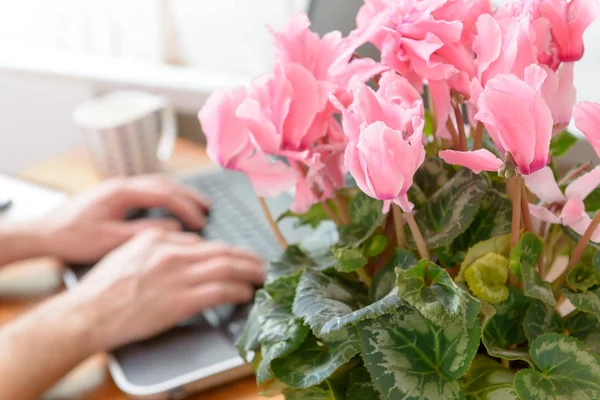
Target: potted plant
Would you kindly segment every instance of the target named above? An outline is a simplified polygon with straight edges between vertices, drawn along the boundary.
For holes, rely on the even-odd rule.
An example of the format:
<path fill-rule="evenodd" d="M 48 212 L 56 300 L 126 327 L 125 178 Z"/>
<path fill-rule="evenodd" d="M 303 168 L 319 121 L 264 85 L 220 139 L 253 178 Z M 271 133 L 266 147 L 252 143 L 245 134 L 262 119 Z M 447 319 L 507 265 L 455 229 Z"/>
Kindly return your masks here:
<path fill-rule="evenodd" d="M 494 11 L 488 0 L 393 1 L 367 0 L 357 15 L 357 28 L 344 39 L 338 31 L 321 37 L 310 31 L 307 17 L 297 14 L 282 32 L 273 32 L 277 61 L 271 72 L 255 80 L 250 87 L 212 94 L 199 114 L 210 157 L 224 167 L 245 172 L 261 198 L 295 188 L 295 200 L 290 211 L 279 218 L 296 218 L 298 223 L 316 226 L 329 219 L 337 224 L 338 242 L 320 251 L 286 243 L 270 220 L 285 252 L 268 266 L 266 286 L 258 292 L 245 330 L 238 343 L 240 353 L 253 367 L 265 395 L 282 392 L 287 399 L 600 399 L 600 384 L 600 238 L 600 168 L 581 163 L 566 172 L 556 166 L 559 158 L 578 140 L 566 130 L 573 113 L 576 125 L 600 154 L 600 105 L 586 102 L 575 105 L 572 64 L 583 56 L 582 33 L 600 11 L 595 0 L 543 0 L 509 3 Z M 381 50 L 381 61 L 356 56 L 356 49 L 368 41 Z"/>

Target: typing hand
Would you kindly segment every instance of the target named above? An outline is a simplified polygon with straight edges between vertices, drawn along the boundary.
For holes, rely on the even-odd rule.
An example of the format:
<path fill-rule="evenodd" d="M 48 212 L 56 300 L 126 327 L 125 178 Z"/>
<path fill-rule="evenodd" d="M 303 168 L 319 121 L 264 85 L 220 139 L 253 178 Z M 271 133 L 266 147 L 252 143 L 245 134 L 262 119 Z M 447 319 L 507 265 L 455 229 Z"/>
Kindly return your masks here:
<path fill-rule="evenodd" d="M 46 252 L 69 262 L 83 263 L 96 261 L 143 230 L 153 227 L 173 231 L 182 230 L 180 225 L 175 219 L 138 220 L 126 221 L 124 216 L 128 210 L 158 207 L 167 209 L 191 229 L 200 230 L 205 223 L 204 215 L 209 205 L 209 201 L 193 190 L 175 183 L 163 176 L 152 175 L 132 178 L 119 178 L 108 181 L 72 200 L 43 221 L 40 226 L 45 238 Z"/>
<path fill-rule="evenodd" d="M 253 287 L 262 283 L 264 278 L 263 264 L 259 257 L 249 251 L 214 242 L 204 241 L 192 234 L 153 229 L 145 231 L 108 255 L 93 269 L 69 295 L 75 296 L 76 303 L 86 305 L 84 314 L 94 328 L 93 340 L 98 350 L 108 350 L 130 342 L 147 338 L 167 329 L 203 310 L 223 304 L 245 302 L 251 299 L 254 291 Z"/>

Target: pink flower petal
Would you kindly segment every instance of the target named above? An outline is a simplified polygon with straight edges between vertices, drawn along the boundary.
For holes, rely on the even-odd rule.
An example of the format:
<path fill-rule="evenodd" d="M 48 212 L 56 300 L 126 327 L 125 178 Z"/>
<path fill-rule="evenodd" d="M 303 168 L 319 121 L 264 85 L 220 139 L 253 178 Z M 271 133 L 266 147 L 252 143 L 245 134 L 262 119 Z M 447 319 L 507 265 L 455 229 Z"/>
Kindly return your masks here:
<path fill-rule="evenodd" d="M 545 167 L 529 175 L 522 176 L 528 189 L 533 193 L 542 201 L 548 204 L 565 201 L 565 197 L 557 184 L 552 171 L 549 167 Z"/>
<path fill-rule="evenodd" d="M 571 198 L 567 200 L 561 211 L 560 217 L 565 225 L 570 225 L 574 223 L 578 220 L 585 215 L 585 207 L 582 199 Z"/>
<path fill-rule="evenodd" d="M 463 151 L 447 150 L 442 151 L 438 154 L 443 160 L 450 164 L 462 166 L 468 168 L 476 173 L 480 173 L 482 171 L 498 171 L 503 162 L 501 160 L 488 150 L 484 149 L 478 149 L 480 150 L 461 152 Z"/>
<path fill-rule="evenodd" d="M 540 206 L 532 204 L 529 204 L 529 208 L 531 215 L 539 220 L 557 224 L 561 223 L 561 219 L 557 216 L 551 212 L 545 207 Z"/>
<path fill-rule="evenodd" d="M 394 203 L 398 205 L 405 212 L 412 212 L 414 205 L 413 203 L 409 201 L 407 195 L 403 195 L 394 199 Z"/>
<path fill-rule="evenodd" d="M 588 195 L 600 185 L 600 166 L 597 166 L 591 171 L 581 176 L 568 185 L 565 191 L 566 197 L 570 199 L 572 198 L 576 198 L 581 200 L 585 199 Z"/>
<path fill-rule="evenodd" d="M 446 122 L 450 114 L 451 106 L 451 102 L 450 89 L 445 80 L 433 80 L 429 82 L 430 96 L 431 94 L 433 102 L 435 106 L 436 122 L 436 134 L 444 138 L 450 138 L 450 135 L 447 130 L 446 126 Z"/>
<path fill-rule="evenodd" d="M 586 137 L 597 154 L 600 156 L 600 104 L 587 101 L 584 101 L 579 103 L 574 107 L 573 112 L 576 127 L 583 132 Z"/>

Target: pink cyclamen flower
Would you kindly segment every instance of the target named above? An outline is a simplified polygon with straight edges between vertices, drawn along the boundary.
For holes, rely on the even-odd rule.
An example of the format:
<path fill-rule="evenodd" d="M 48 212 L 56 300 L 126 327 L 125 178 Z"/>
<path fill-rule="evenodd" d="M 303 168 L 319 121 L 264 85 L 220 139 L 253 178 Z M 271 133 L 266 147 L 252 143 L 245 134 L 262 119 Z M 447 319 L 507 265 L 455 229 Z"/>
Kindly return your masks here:
<path fill-rule="evenodd" d="M 545 167 L 549 161 L 549 148 L 553 125 L 552 113 L 542 95 L 541 90 L 547 75 L 543 68 L 535 64 L 526 68 L 524 72 L 524 81 L 511 74 L 501 74 L 489 80 L 483 92 L 479 95 L 478 104 L 479 110 L 474 118 L 483 122 L 493 141 L 501 154 L 511 156 L 519 173 L 523 175 L 528 175 Z M 476 152 L 459 152 L 448 150 L 440 153 L 440 156 L 456 164 L 470 168 L 477 172 L 484 170 L 497 172 L 500 159 L 487 150 L 480 150 Z"/>
<path fill-rule="evenodd" d="M 369 124 L 362 129 L 357 142 L 350 142 L 345 153 L 345 162 L 349 172 L 354 178 L 359 188 L 369 196 L 384 201 L 384 212 L 388 212 L 392 202 L 398 204 L 403 210 L 408 212 L 412 210 L 413 206 L 406 195 L 413 182 L 413 176 L 424 160 L 425 154 L 422 138 L 424 123 L 423 119 L 415 116 L 412 121 L 414 134 L 407 139 L 404 138 L 403 132 L 389 128 L 384 122 L 380 121 Z"/>
<path fill-rule="evenodd" d="M 600 104 L 588 101 L 584 101 L 579 103 L 575 106 L 573 111 L 576 127 L 582 131 L 597 154 L 600 156 Z"/>
<path fill-rule="evenodd" d="M 351 142 L 358 143 L 362 128 L 377 121 L 383 121 L 387 127 L 403 133 L 407 137 L 413 134 L 413 125 L 412 120 L 413 116 L 423 117 L 424 112 L 422 98 L 416 89 L 402 76 L 390 71 L 383 74 L 380 83 L 379 90 L 375 92 L 358 78 L 352 79 L 349 86 L 353 96 L 352 102 L 347 108 L 334 98 L 330 99 L 342 114 L 342 126 L 345 134 Z"/>
<path fill-rule="evenodd" d="M 563 130 L 569 125 L 576 100 L 576 90 L 573 81 L 573 77 L 574 63 L 571 62 L 567 63 L 563 63 L 556 72 L 544 65 L 547 76 L 541 88 L 541 93 L 549 107 L 552 114 L 553 122 L 553 134 L 557 134 Z"/>
<path fill-rule="evenodd" d="M 564 196 L 555 180 L 552 171 L 548 166 L 524 178 L 526 186 L 547 206 L 529 205 L 531 214 L 540 220 L 571 227 L 578 234 L 583 235 L 592 220 L 585 211 L 584 199 L 595 189 L 600 185 L 600 167 L 596 167 L 591 171 L 581 176 L 568 185 Z M 595 242 L 600 242 L 600 226 L 592 235 L 591 240 Z M 550 211 L 548 207 L 552 208 L 556 213 Z"/>
<path fill-rule="evenodd" d="M 212 160 L 225 168 L 240 171 L 247 174 L 258 196 L 268 197 L 278 195 L 293 187 L 297 179 L 297 173 L 281 161 L 272 161 L 264 153 L 256 151 L 251 138 L 251 134 L 243 120 L 236 116 L 236 110 L 249 94 L 245 88 L 241 87 L 227 92 L 215 92 L 208 99 L 198 115 L 203 131 L 207 138 L 207 153 Z"/>
<path fill-rule="evenodd" d="M 600 14 L 600 5 L 597 0 L 540 0 L 539 5 L 539 14 L 544 18 L 548 20 L 550 24 L 552 37 L 552 42 L 551 46 L 555 49 L 557 56 L 560 61 L 571 62 L 581 59 L 584 51 L 583 34 L 586 29 Z"/>

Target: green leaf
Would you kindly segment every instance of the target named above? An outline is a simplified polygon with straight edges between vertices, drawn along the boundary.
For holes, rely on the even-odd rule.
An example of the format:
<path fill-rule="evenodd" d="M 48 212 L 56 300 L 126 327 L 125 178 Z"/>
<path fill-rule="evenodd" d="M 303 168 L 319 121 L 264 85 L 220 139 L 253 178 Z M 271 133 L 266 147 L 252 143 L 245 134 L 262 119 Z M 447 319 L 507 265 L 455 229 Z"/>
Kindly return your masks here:
<path fill-rule="evenodd" d="M 380 396 L 372 382 L 370 375 L 364 366 L 357 368 L 350 373 L 348 380 L 348 391 L 347 389 L 345 400 L 379 400 Z"/>
<path fill-rule="evenodd" d="M 584 203 L 586 212 L 590 213 L 594 213 L 600 210 L 600 188 L 596 188 L 584 199 Z"/>
<path fill-rule="evenodd" d="M 556 300 L 554 297 L 550 283 L 542 281 L 537 269 L 536 264 L 542 253 L 543 247 L 542 241 L 537 235 L 527 232 L 522 235 L 520 240 L 511 253 L 510 258 L 510 266 L 516 276 L 522 279 L 523 283 L 523 289 L 526 296 L 538 299 L 552 306 L 556 306 Z"/>
<path fill-rule="evenodd" d="M 310 334 L 298 349 L 285 357 L 274 360 L 271 364 L 271 369 L 276 378 L 288 385 L 295 388 L 306 388 L 320 384 L 328 378 L 339 368 L 348 362 L 359 353 L 360 349 L 357 332 L 353 326 L 330 334 L 326 338 L 318 340 Z"/>
<path fill-rule="evenodd" d="M 289 354 L 298 348 L 304 341 L 310 329 L 305 326 L 293 315 L 289 306 L 276 304 L 272 298 L 267 297 L 261 306 L 262 313 L 258 317 L 258 322 L 261 327 L 261 332 L 258 339 L 262 345 L 261 350 L 262 359 L 257 370 L 257 384 L 261 385 L 273 377 L 271 370 L 271 364 L 273 360 Z"/>
<path fill-rule="evenodd" d="M 296 213 L 289 211 L 285 212 L 278 217 L 277 222 L 287 218 L 295 218 L 298 220 L 294 225 L 296 227 L 304 226 L 307 225 L 313 228 L 317 228 L 321 222 L 325 221 L 330 220 L 329 216 L 325 211 L 321 202 L 318 202 L 311 206 L 307 212 L 303 213 Z M 334 203 L 329 200 L 328 205 L 334 210 L 336 209 Z"/>
<path fill-rule="evenodd" d="M 302 270 L 301 270 L 289 275 L 281 277 L 269 283 L 265 284 L 264 289 L 271 297 L 275 303 L 291 307 L 295 296 L 296 290 L 303 272 Z"/>
<path fill-rule="evenodd" d="M 317 387 L 302 389 L 295 389 L 289 388 L 282 391 L 285 397 L 285 400 L 335 400 L 333 396 L 330 391 Z"/>
<path fill-rule="evenodd" d="M 469 249 L 462 263 L 456 279 L 457 282 L 464 282 L 464 271 L 472 264 L 489 253 L 496 253 L 508 257 L 510 253 L 510 235 L 502 235 L 478 243 Z"/>
<path fill-rule="evenodd" d="M 553 137 L 550 144 L 550 154 L 554 157 L 559 157 L 565 154 L 571 147 L 577 143 L 578 139 L 576 137 L 566 130 L 564 130 Z"/>
<path fill-rule="evenodd" d="M 581 239 L 581 235 L 580 235 L 571 228 L 563 225 L 562 227 L 563 231 L 570 240 L 574 243 L 578 243 Z M 591 241 L 588 242 L 588 247 L 592 247 L 596 249 L 600 249 L 600 243 L 596 243 Z"/>
<path fill-rule="evenodd" d="M 468 267 L 464 272 L 464 276 L 469 288 L 474 296 L 489 303 L 494 304 L 504 301 L 508 296 L 508 287 L 505 285 L 509 275 L 508 265 L 509 261 L 506 257 L 497 253 L 488 253 L 477 260 Z"/>
<path fill-rule="evenodd" d="M 517 399 L 517 394 L 513 387 L 514 372 L 504 367 L 496 361 L 488 357 L 482 355 L 478 355 L 473 362 L 468 372 L 462 380 L 465 393 L 467 400 L 504 400 Z"/>
<path fill-rule="evenodd" d="M 338 260 L 335 266 L 338 271 L 343 272 L 351 272 L 356 270 L 362 267 L 367 264 L 368 260 L 363 254 L 362 249 L 357 249 L 351 248 L 344 247 L 340 248 L 333 248 L 334 257 Z"/>
<path fill-rule="evenodd" d="M 526 349 L 515 347 L 523 343 L 526 339 L 523 327 L 523 322 L 530 300 L 523 294 L 519 288 L 510 286 L 509 289 L 509 297 L 503 302 L 494 305 L 496 313 L 484 323 L 482 337 L 482 341 L 490 356 L 513 360 L 519 359 L 529 362 L 529 357 Z"/>
<path fill-rule="evenodd" d="M 351 199 L 349 206 L 349 210 L 351 221 L 354 224 L 360 225 L 368 229 L 375 225 L 380 224 L 380 220 L 382 215 L 382 211 L 383 203 L 379 200 L 374 199 L 361 192 Z"/>
<path fill-rule="evenodd" d="M 397 283 L 399 296 L 416 308 L 422 315 L 433 323 L 442 326 L 453 324 L 459 324 L 471 327 L 479 312 L 479 302 L 465 291 L 457 286 L 449 275 L 446 270 L 429 261 L 424 259 L 408 270 L 397 269 Z"/>
<path fill-rule="evenodd" d="M 582 262 L 579 262 L 575 267 L 570 270 L 566 278 L 566 282 L 569 287 L 575 291 L 585 292 L 589 289 L 599 284 L 600 284 L 600 275 L 594 266 L 589 265 Z"/>
<path fill-rule="evenodd" d="M 486 180 L 482 177 L 471 172 L 466 169 L 462 169 L 449 181 L 429 198 L 426 204 L 415 213 L 415 218 L 428 247 L 435 248 L 449 245 L 457 236 L 466 231 L 469 226 L 473 221 L 488 187 Z M 408 243 L 415 249 L 416 245 L 410 231 L 407 235 Z"/>
<path fill-rule="evenodd" d="M 364 247 L 364 255 L 369 258 L 374 257 L 378 255 L 384 251 L 388 245 L 388 240 L 387 236 L 381 235 L 376 235 L 371 237 L 365 242 Z"/>
<path fill-rule="evenodd" d="M 248 316 L 247 322 L 241 334 L 236 341 L 235 345 L 240 355 L 247 363 L 251 363 L 253 360 L 249 357 L 249 353 L 260 349 L 259 334 L 260 336 L 261 326 L 259 321 L 259 317 L 263 312 L 264 305 L 268 300 L 269 294 L 263 289 L 256 292 L 253 306 Z"/>
<path fill-rule="evenodd" d="M 597 354 L 600 354 L 600 323 L 594 315 L 587 313 L 576 311 L 565 321 L 566 328 L 569 333 L 569 335 L 578 339 L 584 343 Z"/>
<path fill-rule="evenodd" d="M 398 248 L 392 261 L 381 269 L 374 277 L 370 290 L 370 296 L 373 301 L 380 300 L 388 294 L 395 288 L 396 276 L 395 268 L 408 269 L 416 264 L 417 260 L 412 252 L 406 249 Z"/>
<path fill-rule="evenodd" d="M 383 314 L 393 312 L 401 302 L 397 295 L 397 291 L 391 292 L 380 300 L 371 304 L 367 295 L 362 293 L 359 285 L 345 280 L 338 276 L 332 276 L 317 272 L 309 271 L 302 276 L 297 292 L 293 307 L 294 314 L 305 321 L 311 328 L 314 334 L 320 338 L 366 319 L 371 319 Z"/>
<path fill-rule="evenodd" d="M 301 270 L 313 267 L 315 264 L 313 260 L 307 255 L 296 245 L 290 245 L 285 251 L 279 259 L 271 263 L 267 271 L 267 283 L 272 282 L 281 277 L 291 275 Z"/>
<path fill-rule="evenodd" d="M 426 198 L 430 197 L 441 188 L 454 176 L 455 172 L 454 168 L 440 158 L 433 156 L 427 156 L 421 166 L 416 172 L 413 179 L 413 187 L 415 184 Z"/>
<path fill-rule="evenodd" d="M 576 339 L 555 333 L 545 333 L 534 340 L 531 345 L 530 353 L 537 370 L 529 369 L 521 370 L 515 377 L 514 383 L 519 397 L 524 400 L 557 399 L 589 400 L 600 398 L 600 359 L 586 349 L 585 345 Z"/>
<path fill-rule="evenodd" d="M 507 234 L 511 232 L 512 206 L 510 201 L 503 195 L 496 190 L 490 189 L 483 198 L 481 205 L 473 221 L 465 232 L 458 236 L 444 251 L 446 255 L 451 255 L 448 266 L 451 267 L 462 262 L 469 248 L 482 241 L 501 235 Z"/>
<path fill-rule="evenodd" d="M 562 292 L 569 301 L 578 309 L 584 312 L 594 314 L 600 320 L 600 288 L 597 287 L 584 293 L 577 293 L 565 288 L 563 288 Z"/>
<path fill-rule="evenodd" d="M 479 346 L 480 329 L 477 319 L 471 328 L 456 323 L 443 327 L 434 325 L 416 310 L 408 306 L 402 306 L 393 314 L 384 315 L 374 320 L 361 322 L 358 326 L 360 337 L 362 357 L 377 389 L 385 400 L 420 399 L 463 399 L 464 395 L 458 380 L 468 369 Z"/>
<path fill-rule="evenodd" d="M 527 310 L 523 323 L 524 332 L 529 342 L 531 342 L 544 333 L 551 332 L 562 333 L 564 329 L 563 322 L 560 315 L 554 310 L 554 308 L 539 300 L 535 299 L 531 301 L 531 302 Z"/>
<path fill-rule="evenodd" d="M 424 124 L 423 134 L 426 136 L 433 136 L 435 132 L 434 131 L 434 122 L 431 114 L 429 110 L 425 110 L 424 112 L 425 126 Z"/>

